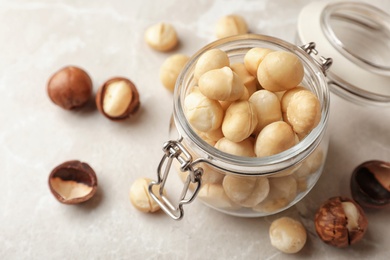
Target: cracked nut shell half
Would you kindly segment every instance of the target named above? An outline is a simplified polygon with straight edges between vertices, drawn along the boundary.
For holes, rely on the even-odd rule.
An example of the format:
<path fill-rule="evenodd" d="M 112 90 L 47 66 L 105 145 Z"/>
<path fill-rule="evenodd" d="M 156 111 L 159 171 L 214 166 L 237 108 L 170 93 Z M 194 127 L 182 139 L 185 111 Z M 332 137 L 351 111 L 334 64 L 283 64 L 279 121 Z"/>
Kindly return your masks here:
<path fill-rule="evenodd" d="M 63 163 L 54 168 L 51 173 L 49 177 L 49 186 L 52 193 L 57 200 L 62 203 L 67 204 L 76 204 L 84 202 L 88 200 L 93 197 L 96 192 L 97 188 L 97 177 L 93 169 L 86 163 L 75 160 L 71 160 Z"/>
<path fill-rule="evenodd" d="M 390 163 L 376 160 L 371 160 L 373 161 L 368 161 L 361 164 L 357 167 L 352 174 L 351 179 L 351 191 L 353 199 L 361 205 L 361 206 L 369 208 L 382 208 L 390 205 Z"/>

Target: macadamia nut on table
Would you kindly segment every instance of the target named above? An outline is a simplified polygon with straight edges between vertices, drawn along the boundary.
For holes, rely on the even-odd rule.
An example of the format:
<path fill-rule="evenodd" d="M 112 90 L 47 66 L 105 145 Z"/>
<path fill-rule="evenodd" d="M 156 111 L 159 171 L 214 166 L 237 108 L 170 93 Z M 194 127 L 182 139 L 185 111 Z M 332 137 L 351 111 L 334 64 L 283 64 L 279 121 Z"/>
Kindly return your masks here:
<path fill-rule="evenodd" d="M 158 211 L 160 208 L 158 204 L 154 201 L 148 192 L 148 188 L 149 184 L 152 180 L 148 178 L 137 178 L 133 183 L 130 188 L 129 197 L 132 204 L 135 208 L 143 212 L 148 213 L 148 212 L 152 213 Z M 159 198 L 159 187 L 160 186 L 157 185 L 153 186 L 153 191 Z"/>
<path fill-rule="evenodd" d="M 50 78 L 47 85 L 47 92 L 52 102 L 64 109 L 69 110 L 76 109 L 81 107 L 85 105 L 92 96 L 92 81 L 90 77 L 85 70 L 78 67 L 72 66 L 66 66 L 53 74 Z"/>
<path fill-rule="evenodd" d="M 174 54 L 166 59 L 163 63 L 160 68 L 160 75 L 159 73 L 161 83 L 165 86 L 164 87 L 173 92 L 178 76 L 189 59 L 190 58 L 186 55 L 182 54 Z"/>
<path fill-rule="evenodd" d="M 233 15 L 228 15 L 223 17 L 219 19 L 216 25 L 215 32 L 216 30 L 216 35 L 218 39 L 230 36 L 249 33 L 248 32 L 248 28 L 247 24 L 245 20 L 242 16 L 231 14 Z"/>
<path fill-rule="evenodd" d="M 307 235 L 306 230 L 302 223 L 297 220 L 293 219 L 289 217 L 282 217 L 273 221 L 269 229 L 269 235 L 271 243 L 274 247 L 281 251 L 285 253 L 291 254 L 299 252 L 303 248 L 305 244 L 307 239 Z"/>
<path fill-rule="evenodd" d="M 146 43 L 152 48 L 158 51 L 169 51 L 176 47 L 178 43 L 178 38 L 177 33 L 175 29 L 171 24 L 167 23 L 158 23 L 154 25 L 153 25 L 146 29 L 144 37 Z"/>

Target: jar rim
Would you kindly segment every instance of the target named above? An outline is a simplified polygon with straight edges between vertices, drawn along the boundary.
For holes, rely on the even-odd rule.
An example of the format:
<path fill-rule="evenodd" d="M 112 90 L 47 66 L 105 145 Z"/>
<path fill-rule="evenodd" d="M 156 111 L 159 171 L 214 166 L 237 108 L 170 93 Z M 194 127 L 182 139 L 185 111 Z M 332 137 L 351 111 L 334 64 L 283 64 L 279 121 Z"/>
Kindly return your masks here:
<path fill-rule="evenodd" d="M 329 108 L 330 104 L 328 87 L 322 70 L 311 56 L 299 47 L 281 39 L 270 36 L 255 34 L 247 34 L 243 35 L 233 36 L 217 40 L 205 46 L 192 56 L 183 69 L 177 80 L 174 92 L 174 102 L 173 107 L 175 124 L 181 137 L 186 136 L 192 141 L 194 145 L 200 149 L 205 156 L 199 160 L 211 164 L 216 167 L 224 170 L 228 169 L 231 173 L 255 175 L 270 174 L 287 168 L 299 163 L 309 155 L 319 144 L 325 132 L 329 115 Z M 198 59 L 205 51 L 216 48 L 232 50 L 233 45 L 236 50 L 252 47 L 260 47 L 265 44 L 283 50 L 295 53 L 302 62 L 304 66 L 317 81 L 318 85 L 315 93 L 320 100 L 321 106 L 321 122 L 310 133 L 297 144 L 291 148 L 278 154 L 265 157 L 245 157 L 229 154 L 221 151 L 212 146 L 205 141 L 194 131 L 189 123 L 186 119 L 184 112 L 183 104 L 185 96 L 185 84 L 188 80 L 187 77 L 193 78 L 193 74 L 189 76 L 187 72 L 193 70 Z"/>

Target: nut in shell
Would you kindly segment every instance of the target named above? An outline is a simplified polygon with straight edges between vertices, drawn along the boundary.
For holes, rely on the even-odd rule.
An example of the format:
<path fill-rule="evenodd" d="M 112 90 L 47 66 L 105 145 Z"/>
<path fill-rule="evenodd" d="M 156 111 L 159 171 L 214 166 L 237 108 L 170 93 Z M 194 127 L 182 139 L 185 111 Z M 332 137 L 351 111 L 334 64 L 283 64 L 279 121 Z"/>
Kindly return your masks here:
<path fill-rule="evenodd" d="M 47 89 L 48 95 L 53 102 L 64 109 L 69 110 L 75 109 L 79 108 L 83 106 L 88 102 L 92 95 L 92 81 L 90 77 L 83 69 L 73 66 L 68 66 L 59 70 L 52 75 L 49 80 L 47 85 Z"/>
<path fill-rule="evenodd" d="M 350 246 L 356 243 L 362 239 L 367 229 L 368 222 L 364 212 L 360 206 L 351 199 L 344 197 L 333 197 L 326 201 L 318 210 L 315 216 L 315 228 L 317 233 L 321 240 L 330 245 L 341 248 Z"/>
<path fill-rule="evenodd" d="M 49 177 L 49 186 L 52 193 L 59 202 L 66 204 L 77 204 L 89 200 L 96 193 L 97 187 L 97 177 L 93 169 L 86 163 L 75 160 L 65 162 L 59 165 L 53 169 Z"/>
<path fill-rule="evenodd" d="M 96 96 L 96 104 L 99 111 L 108 118 L 112 120 L 123 120 L 127 118 L 138 110 L 140 105 L 139 94 L 137 89 L 133 83 L 129 80 L 125 78 L 117 77 L 111 79 L 106 82 L 100 87 Z"/>

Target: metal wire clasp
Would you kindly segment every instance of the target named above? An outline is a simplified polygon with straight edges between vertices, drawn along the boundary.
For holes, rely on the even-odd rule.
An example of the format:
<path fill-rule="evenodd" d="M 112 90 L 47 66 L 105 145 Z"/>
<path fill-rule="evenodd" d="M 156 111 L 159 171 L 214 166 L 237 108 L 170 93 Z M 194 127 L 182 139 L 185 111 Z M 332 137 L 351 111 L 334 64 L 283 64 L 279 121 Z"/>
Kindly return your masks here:
<path fill-rule="evenodd" d="M 333 59 L 331 58 L 326 58 L 320 55 L 319 60 L 314 60 L 317 62 L 321 69 L 324 74 L 325 75 L 326 75 L 326 71 L 329 69 L 333 62 Z M 318 51 L 315 49 L 316 45 L 314 42 L 310 42 L 299 47 L 303 50 L 310 55 L 313 54 L 318 55 Z"/>
<path fill-rule="evenodd" d="M 153 181 L 149 184 L 148 191 L 150 195 L 156 202 L 164 212 L 177 221 L 182 218 L 184 213 L 183 210 L 183 205 L 193 201 L 200 189 L 201 185 L 201 177 L 203 173 L 203 169 L 201 167 L 195 168 L 193 166 L 193 159 L 191 155 L 181 143 L 181 140 L 175 141 L 172 140 L 165 143 L 163 147 L 164 155 L 159 164 L 157 171 L 157 181 Z M 164 189 L 172 163 L 175 158 L 180 164 L 181 171 L 188 172 L 188 174 L 182 190 L 178 204 L 175 206 L 164 193 Z M 188 198 L 186 198 L 191 183 L 195 183 L 196 185 L 192 195 Z M 153 189 L 154 185 L 160 185 L 158 195 L 154 194 Z M 163 169 L 164 164 L 165 168 Z"/>

